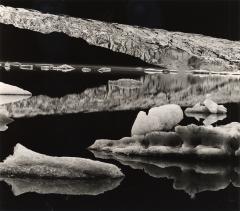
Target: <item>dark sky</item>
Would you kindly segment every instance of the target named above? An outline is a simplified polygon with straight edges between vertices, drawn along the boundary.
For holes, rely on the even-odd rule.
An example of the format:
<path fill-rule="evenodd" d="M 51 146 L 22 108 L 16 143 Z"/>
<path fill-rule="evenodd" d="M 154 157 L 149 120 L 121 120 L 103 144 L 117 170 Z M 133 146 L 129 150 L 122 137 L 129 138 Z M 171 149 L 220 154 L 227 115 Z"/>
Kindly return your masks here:
<path fill-rule="evenodd" d="M 71 16 L 96 19 L 105 21 L 144 26 L 147 27 L 161 28 L 173 31 L 178 31 L 194 33 L 198 33 L 215 37 L 224 38 L 232 40 L 240 40 L 240 4 L 238 0 L 82 0 L 78 1 L 74 0 L 6 0 L 0 0 L 1 4 L 17 7 L 23 7 L 35 9 L 45 12 L 60 14 L 67 14 Z M 137 60 L 131 60 L 128 56 L 122 55 L 115 55 L 107 50 L 88 46 L 85 42 L 54 33 L 50 35 L 43 35 L 33 32 L 26 32 L 26 30 L 20 30 L 10 26 L 4 26 L 0 24 L 1 46 L 0 59 L 16 60 L 59 62 L 64 61 L 78 63 L 99 63 L 135 65 L 137 63 L 142 66 L 144 64 Z"/>

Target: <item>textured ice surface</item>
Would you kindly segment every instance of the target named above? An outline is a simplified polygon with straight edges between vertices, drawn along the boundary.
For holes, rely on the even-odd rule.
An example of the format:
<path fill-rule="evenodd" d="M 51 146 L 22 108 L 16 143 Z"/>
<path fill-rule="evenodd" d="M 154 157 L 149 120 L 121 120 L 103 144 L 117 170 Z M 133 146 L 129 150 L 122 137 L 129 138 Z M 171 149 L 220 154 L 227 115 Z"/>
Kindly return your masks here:
<path fill-rule="evenodd" d="M 215 114 L 203 113 L 199 113 L 185 112 L 185 115 L 188 117 L 192 117 L 196 119 L 197 121 L 201 121 L 199 120 L 203 119 L 203 124 L 206 125 L 211 125 L 219 121 L 223 120 L 228 116 L 225 114 Z"/>
<path fill-rule="evenodd" d="M 127 54 L 139 58 L 148 63 L 161 66 L 169 69 L 186 70 L 198 69 L 216 71 L 234 71 L 239 70 L 240 56 L 240 42 L 223 39 L 214 38 L 207 36 L 195 34 L 176 32 L 171 32 L 160 29 L 153 29 L 114 23 L 109 23 L 93 20 L 42 13 L 41 12 L 27 9 L 8 7 L 0 5 L 0 23 L 5 24 L 10 24 L 18 28 L 30 30 L 46 34 L 54 32 L 59 32 L 64 33 L 71 37 L 80 38 L 84 40 L 91 45 L 107 48 L 113 51 Z"/>
<path fill-rule="evenodd" d="M 1 82 L 0 83 L 0 95 L 30 95 L 32 94 L 28 91 L 23 89 L 16 86 L 11 85 Z"/>
<path fill-rule="evenodd" d="M 169 105 L 165 105 L 158 107 L 151 108 L 148 113 L 148 114 L 142 111 L 139 112 L 133 125 L 131 131 L 132 135 L 143 135 L 150 132 L 155 131 L 166 131 L 170 130 L 180 122 L 183 118 L 183 112 L 180 106 L 173 104 L 167 104 Z"/>
<path fill-rule="evenodd" d="M 88 159 L 72 157 L 57 157 L 49 156 L 31 151 L 20 144 L 16 144 L 13 155 L 11 155 L 4 160 L 4 162 L 0 163 L 0 175 L 4 176 L 25 177 L 51 178 L 73 179 L 90 178 L 118 178 L 124 176 L 120 169 L 114 165 Z"/>
<path fill-rule="evenodd" d="M 240 141 L 240 123 L 234 122 L 229 124 L 217 127 L 209 126 L 198 126 L 193 124 L 186 126 L 175 126 L 175 132 L 168 132 L 158 131 L 149 133 L 146 135 L 142 135 L 123 138 L 119 140 L 108 140 L 104 139 L 96 140 L 94 144 L 88 148 L 93 150 L 102 151 L 113 153 L 129 155 L 154 156 L 195 156 L 199 158 L 219 158 L 239 156 L 240 150 L 239 151 Z"/>
<path fill-rule="evenodd" d="M 199 103 L 195 104 L 192 108 L 187 108 L 185 111 L 185 113 L 202 113 L 209 114 L 207 113 L 218 114 L 223 114 L 227 113 L 227 109 L 222 105 L 219 105 L 212 100 L 211 99 L 208 99 L 204 100 L 203 105 L 202 105 Z"/>

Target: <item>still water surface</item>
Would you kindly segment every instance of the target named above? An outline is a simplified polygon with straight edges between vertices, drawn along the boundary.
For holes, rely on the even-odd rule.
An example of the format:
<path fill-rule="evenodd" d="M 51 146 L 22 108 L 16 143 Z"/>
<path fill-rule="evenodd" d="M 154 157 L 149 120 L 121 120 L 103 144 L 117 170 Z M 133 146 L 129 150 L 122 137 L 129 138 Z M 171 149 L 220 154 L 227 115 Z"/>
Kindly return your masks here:
<path fill-rule="evenodd" d="M 54 89 L 49 93 L 47 88 L 41 90 L 37 87 L 21 80 L 16 80 L 17 84 L 33 93 L 33 97 L 5 107 L 15 121 L 9 124 L 8 130 L 0 132 L 0 155 L 1 161 L 12 152 L 15 144 L 19 143 L 35 151 L 50 155 L 83 157 L 112 163 L 120 167 L 126 176 L 122 181 L 101 181 L 97 183 L 84 182 L 76 184 L 72 183 L 65 183 L 70 189 L 77 187 L 82 190 L 74 194 L 58 187 L 65 181 L 26 181 L 16 180 L 0 182 L 0 210 L 118 210 L 217 210 L 234 211 L 240 209 L 239 199 L 240 201 L 239 189 L 230 181 L 234 176 L 233 170 L 236 166 L 231 163 L 207 164 L 209 169 L 218 169 L 217 175 L 196 173 L 193 168 L 185 172 L 180 169 L 189 164 L 180 162 L 163 171 L 159 166 L 166 161 L 146 159 L 130 159 L 122 157 L 114 158 L 99 154 L 94 154 L 86 149 L 98 138 L 118 139 L 130 135 L 131 128 L 139 109 L 147 109 L 152 106 L 178 102 L 182 105 L 183 109 L 187 106 L 203 99 L 206 93 L 210 93 L 216 101 L 224 103 L 228 110 L 227 116 L 214 123 L 213 126 L 226 124 L 235 121 L 240 122 L 240 106 L 237 94 L 240 86 L 238 79 L 232 79 L 224 77 L 216 78 L 205 78 L 194 76 L 181 77 L 161 74 L 160 75 L 137 76 L 132 78 L 139 81 L 115 82 L 123 76 L 110 76 L 101 80 L 95 80 L 99 83 L 90 82 L 89 88 L 85 83 L 80 84 L 68 82 L 66 77 L 65 87 L 58 90 Z M 193 116 L 185 116 L 180 125 L 187 125 L 193 123 L 199 125 L 203 124 L 203 118 L 199 121 Z M 98 102 L 85 98 L 88 93 L 94 98 L 98 95 Z M 50 86 L 51 82 L 46 78 L 45 87 Z M 45 102 L 44 106 L 35 106 L 39 102 Z M 9 82 L 7 74 L 4 81 Z M 48 96 L 43 101 L 41 96 Z M 70 95 L 71 101 L 65 99 Z M 137 98 L 139 104 L 134 104 Z M 78 104 L 81 99 L 84 104 Z M 35 113 L 29 116 L 28 113 Z M 84 106 L 84 111 L 80 109 Z"/>

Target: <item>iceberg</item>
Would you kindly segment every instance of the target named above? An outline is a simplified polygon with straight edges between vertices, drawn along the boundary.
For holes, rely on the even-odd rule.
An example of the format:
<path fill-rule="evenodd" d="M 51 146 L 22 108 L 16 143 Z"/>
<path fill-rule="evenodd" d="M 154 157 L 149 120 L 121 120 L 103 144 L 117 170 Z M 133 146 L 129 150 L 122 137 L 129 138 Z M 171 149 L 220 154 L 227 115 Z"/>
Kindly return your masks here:
<path fill-rule="evenodd" d="M 11 85 L 1 82 L 0 83 L 0 95 L 30 95 L 32 94 L 28 91 L 23 89 L 16 86 Z"/>
<path fill-rule="evenodd" d="M 114 165 L 88 159 L 73 157 L 60 157 L 48 156 L 43 154 L 37 153 L 33 151 L 28 149 L 20 144 L 17 144 L 14 149 L 14 153 L 8 157 L 2 162 L 0 164 L 0 177 L 17 177 L 44 178 L 67 179 L 79 179 L 102 178 L 120 178 L 124 176 L 120 169 Z"/>
<path fill-rule="evenodd" d="M 110 153 L 129 155 L 147 156 L 170 157 L 174 156 L 180 157 L 184 157 L 188 156 L 195 157 L 202 159 L 221 158 L 233 158 L 240 155 L 240 123 L 236 122 L 232 122 L 232 123 L 225 125 L 213 127 L 214 126 L 198 126 L 193 124 L 186 126 L 175 126 L 175 132 L 171 132 L 159 131 L 151 132 L 145 135 L 135 135 L 131 137 L 126 137 L 119 140 L 112 140 L 104 139 L 96 140 L 94 144 L 89 147 L 90 150 L 103 151 Z"/>
<path fill-rule="evenodd" d="M 143 135 L 150 132 L 155 131 L 166 131 L 170 130 L 180 122 L 183 118 L 183 112 L 180 106 L 179 106 L 175 104 L 169 104 L 161 106 L 158 107 L 154 107 L 149 110 L 148 115 L 143 111 L 139 112 L 133 125 L 131 131 L 132 135 Z"/>

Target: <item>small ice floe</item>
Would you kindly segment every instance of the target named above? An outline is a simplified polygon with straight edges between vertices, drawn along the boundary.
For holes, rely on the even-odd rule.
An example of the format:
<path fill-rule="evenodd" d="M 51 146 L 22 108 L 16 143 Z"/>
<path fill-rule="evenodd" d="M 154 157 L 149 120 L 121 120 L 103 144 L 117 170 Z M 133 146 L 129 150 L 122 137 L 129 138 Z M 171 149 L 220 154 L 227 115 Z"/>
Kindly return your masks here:
<path fill-rule="evenodd" d="M 17 144 L 14 149 L 14 153 L 8 157 L 2 162 L 0 164 L 0 177 L 20 177 L 41 178 L 64 179 L 80 179 L 103 178 L 120 178 L 124 176 L 120 169 L 114 165 L 88 159 L 73 157 L 60 157 L 48 156 L 43 154 L 37 153 L 26 148 L 20 144 Z"/>
<path fill-rule="evenodd" d="M 10 118 L 6 115 L 6 113 L 1 110 L 0 111 L 0 131 L 5 131 L 9 128 L 8 127 L 7 125 L 13 122 L 14 120 Z"/>
<path fill-rule="evenodd" d="M 5 62 L 4 67 L 6 71 L 9 71 L 11 68 L 11 66 L 9 62 Z"/>
<path fill-rule="evenodd" d="M 108 81 L 108 85 L 113 86 L 119 87 L 120 88 L 129 89 L 133 89 L 140 88 L 143 84 L 143 82 L 138 80 L 130 79 L 121 79 L 117 80 L 110 80 Z"/>
<path fill-rule="evenodd" d="M 40 69 L 43 71 L 48 71 L 52 69 L 53 67 L 53 65 L 49 64 L 41 64 Z"/>
<path fill-rule="evenodd" d="M 163 159 L 151 157 L 130 156 L 126 156 L 119 154 L 111 154 L 104 152 L 92 151 L 95 157 L 100 159 L 115 160 L 119 162 L 123 165 L 131 167 L 132 169 L 136 169 L 141 170 L 145 173 L 152 177 L 160 179 L 169 179 L 173 180 L 173 188 L 176 190 L 182 190 L 186 192 L 191 198 L 195 198 L 197 194 L 207 191 L 216 191 L 221 190 L 226 188 L 231 184 L 236 187 L 239 187 L 240 176 L 240 172 L 237 171 L 235 165 L 230 164 L 230 162 L 199 162 L 197 161 L 193 162 L 186 159 L 181 160 L 177 159 Z"/>
<path fill-rule="evenodd" d="M 75 68 L 69 65 L 65 64 L 57 66 L 53 66 L 52 68 L 53 70 L 58 71 L 67 72 L 75 70 Z"/>
<path fill-rule="evenodd" d="M 191 108 L 187 108 L 185 111 L 185 113 L 206 113 L 219 114 L 223 114 L 227 113 L 227 109 L 222 105 L 219 105 L 212 100 L 211 100 L 209 96 L 207 94 L 207 98 L 204 100 L 203 104 L 199 103 L 198 103 Z"/>
<path fill-rule="evenodd" d="M 87 67 L 83 67 L 82 70 L 82 72 L 86 73 L 91 72 L 91 68 Z"/>
<path fill-rule="evenodd" d="M 106 73 L 111 72 L 111 68 L 107 67 L 103 67 L 97 70 L 99 73 Z"/>
<path fill-rule="evenodd" d="M 0 182 L 2 180 L 10 186 L 14 195 L 17 196 L 22 194 L 29 193 L 48 194 L 53 194 L 76 195 L 98 195 L 103 193 L 114 189 L 118 187 L 123 179 L 124 178 L 120 178 L 90 179 L 85 179 L 81 180 L 77 179 L 72 180 L 68 179 L 57 179 L 31 178 L 12 178 L 7 177 L 3 178 L 0 178 Z"/>
<path fill-rule="evenodd" d="M 137 116 L 135 121 L 132 127 L 131 134 L 134 135 L 143 135 L 150 132 L 155 131 L 168 131 L 170 130 L 180 122 L 183 118 L 183 112 L 180 106 L 179 106 L 175 104 L 167 104 L 169 105 L 165 105 L 157 107 L 151 108 L 147 115 L 144 111 L 140 111 Z"/>
<path fill-rule="evenodd" d="M 28 91 L 23 89 L 16 86 L 11 85 L 1 82 L 0 83 L 0 95 L 30 95 L 32 94 Z"/>
<path fill-rule="evenodd" d="M 21 63 L 17 62 L 11 62 L 11 66 L 16 67 L 20 67 Z"/>
<path fill-rule="evenodd" d="M 203 124 L 206 125 L 211 125 L 219 121 L 223 120 L 228 116 L 225 114 L 216 114 L 200 113 L 195 113 L 187 112 L 185 113 L 187 117 L 192 117 L 196 119 L 197 121 L 201 121 L 199 120 L 203 119 Z"/>
<path fill-rule="evenodd" d="M 21 70 L 33 70 L 33 65 L 31 64 L 21 64 L 20 67 Z"/>
<path fill-rule="evenodd" d="M 104 139 L 96 140 L 95 143 L 88 149 L 99 151 L 104 151 L 108 153 L 114 153 L 127 155 L 150 156 L 160 156 L 158 157 L 167 156 L 191 156 L 203 159 L 214 158 L 228 158 L 240 156 L 240 123 L 234 122 L 229 124 L 217 127 L 209 126 L 198 126 L 193 124 L 186 126 L 175 126 L 175 132 L 158 131 L 150 132 L 144 135 L 134 135 L 131 137 L 126 137 L 119 140 L 112 140 Z"/>
<path fill-rule="evenodd" d="M 209 75 L 211 72 L 208 70 L 198 69 L 200 70 L 191 70 L 192 74 L 200 74 Z"/>

